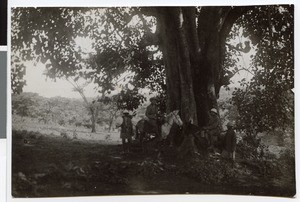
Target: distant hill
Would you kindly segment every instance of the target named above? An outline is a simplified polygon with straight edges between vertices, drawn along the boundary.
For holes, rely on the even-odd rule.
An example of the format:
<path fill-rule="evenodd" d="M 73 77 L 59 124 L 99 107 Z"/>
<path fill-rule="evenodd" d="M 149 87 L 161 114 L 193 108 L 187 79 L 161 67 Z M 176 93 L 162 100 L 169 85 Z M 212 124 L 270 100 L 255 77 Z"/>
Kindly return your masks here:
<path fill-rule="evenodd" d="M 83 100 L 78 98 L 70 98 L 62 97 L 58 96 L 49 98 L 41 96 L 36 93 L 26 92 L 20 93 L 22 94 L 12 96 L 12 116 L 17 115 L 23 117 L 27 117 L 37 119 L 40 121 L 57 123 L 62 122 L 75 124 L 75 122 L 85 123 L 90 122 L 91 115 L 89 110 Z M 97 123 L 101 125 L 108 125 L 112 118 L 109 110 L 110 107 L 101 103 L 99 103 L 98 119 Z M 133 119 L 133 122 L 137 123 L 136 122 L 145 116 L 146 107 L 150 103 L 146 102 L 136 110 L 136 115 Z M 119 111 L 114 119 L 121 116 L 121 111 Z M 95 99 L 92 98 L 86 98 L 91 102 Z"/>

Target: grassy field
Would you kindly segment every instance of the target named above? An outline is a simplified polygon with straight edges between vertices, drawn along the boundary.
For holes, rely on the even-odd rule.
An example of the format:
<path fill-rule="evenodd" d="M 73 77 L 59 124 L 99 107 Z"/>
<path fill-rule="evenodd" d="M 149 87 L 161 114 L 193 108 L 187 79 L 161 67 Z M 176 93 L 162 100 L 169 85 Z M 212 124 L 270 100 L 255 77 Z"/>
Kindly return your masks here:
<path fill-rule="evenodd" d="M 14 116 L 13 121 L 13 129 L 21 131 L 22 130 L 42 133 L 43 134 L 50 134 L 56 136 L 62 136 L 63 133 L 65 133 L 68 139 L 73 139 L 76 133 L 77 138 L 82 140 L 86 140 L 103 141 L 109 144 L 117 144 L 121 143 L 119 131 L 114 126 L 110 132 L 103 127 L 97 125 L 96 129 L 97 133 L 91 133 L 91 129 L 83 127 L 84 126 L 76 127 L 75 125 L 71 125 L 65 124 L 67 125 L 62 126 L 56 123 L 50 123 L 44 124 L 43 122 L 39 122 L 35 119 L 26 118 L 22 118 L 18 116 Z"/>

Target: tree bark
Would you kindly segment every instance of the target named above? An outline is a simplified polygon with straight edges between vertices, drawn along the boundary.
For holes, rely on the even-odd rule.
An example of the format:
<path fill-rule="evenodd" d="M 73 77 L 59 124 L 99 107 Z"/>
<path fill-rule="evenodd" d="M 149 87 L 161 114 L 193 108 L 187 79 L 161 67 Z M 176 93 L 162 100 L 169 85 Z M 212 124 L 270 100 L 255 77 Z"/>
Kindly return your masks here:
<path fill-rule="evenodd" d="M 207 106 L 204 106 L 208 109 L 214 108 L 218 109 L 217 101 L 219 94 L 220 89 L 223 84 L 223 65 L 225 57 L 225 47 L 226 39 L 233 25 L 236 21 L 243 13 L 247 11 L 247 7 L 202 7 L 199 15 L 198 16 L 198 27 L 199 45 L 201 50 L 200 61 L 200 71 L 195 73 L 196 77 L 202 79 L 202 82 L 198 82 L 199 86 L 194 89 L 201 89 L 197 94 L 201 94 L 207 95 Z M 203 114 L 204 109 L 198 109 L 198 113 Z M 204 119 L 203 123 L 207 123 Z"/>
<path fill-rule="evenodd" d="M 235 10 L 237 8 L 227 7 L 202 7 L 198 14 L 195 7 L 173 8 L 161 8 L 157 9 L 158 29 L 160 30 L 161 44 L 166 71 L 167 83 L 167 104 L 168 112 L 179 108 L 181 112 L 181 117 L 185 123 L 192 120 L 195 125 L 202 127 L 208 124 L 209 120 L 209 111 L 212 107 L 218 109 L 217 100 L 223 77 L 223 62 L 225 58 L 225 42 L 233 24 L 242 13 Z M 192 144 L 182 144 L 181 152 L 188 151 L 195 151 L 194 148 L 184 148 L 188 145 L 192 147 L 194 141 L 191 135 L 186 134 L 184 141 L 186 143 L 191 142 Z"/>
<path fill-rule="evenodd" d="M 180 7 L 178 10 L 174 10 L 174 17 L 176 20 L 176 30 L 178 34 L 177 38 L 179 46 L 178 45 L 180 57 L 179 58 L 180 62 L 179 69 L 182 96 L 181 101 L 181 109 L 183 113 L 182 117 L 184 122 L 192 121 L 194 125 L 198 125 L 196 110 L 196 104 L 194 95 L 191 65 L 190 51 L 188 43 L 188 38 L 192 35 L 189 35 L 187 30 L 188 26 L 188 22 L 186 17 L 184 17 L 184 13 Z"/>
<path fill-rule="evenodd" d="M 181 116 L 184 122 L 193 121 L 194 125 L 198 123 L 196 111 L 196 105 L 193 87 L 191 60 L 190 55 L 190 51 L 188 41 L 189 36 L 187 33 L 187 22 L 185 19 L 183 10 L 180 8 L 164 8 L 159 10 L 160 18 L 159 16 L 160 22 L 159 21 L 160 26 L 162 42 L 163 42 L 162 47 L 164 58 L 166 70 L 167 84 L 167 104 L 168 108 L 167 111 L 172 111 L 176 109 L 180 109 Z"/>
<path fill-rule="evenodd" d="M 158 26 L 161 31 L 160 36 L 162 40 L 161 48 L 164 56 L 163 56 L 166 72 L 167 96 L 167 113 L 176 110 L 180 110 L 181 102 L 180 77 L 179 79 L 179 66 L 178 68 L 179 61 L 178 59 L 179 55 L 177 50 L 178 44 L 176 39 L 175 30 L 175 25 L 173 20 L 169 13 L 169 9 L 165 8 L 160 8 L 158 14 Z"/>
<path fill-rule="evenodd" d="M 208 109 L 213 108 L 217 108 L 217 95 L 215 89 L 215 84 L 218 80 L 221 67 L 220 46 L 221 48 L 219 32 L 221 25 L 222 21 L 221 17 L 223 12 L 229 12 L 223 7 L 202 7 L 198 19 L 198 29 L 199 43 L 201 50 L 201 63 L 202 69 L 201 67 L 200 73 L 203 79 L 202 94 L 206 91 L 207 99 L 207 104 L 206 108 Z"/>

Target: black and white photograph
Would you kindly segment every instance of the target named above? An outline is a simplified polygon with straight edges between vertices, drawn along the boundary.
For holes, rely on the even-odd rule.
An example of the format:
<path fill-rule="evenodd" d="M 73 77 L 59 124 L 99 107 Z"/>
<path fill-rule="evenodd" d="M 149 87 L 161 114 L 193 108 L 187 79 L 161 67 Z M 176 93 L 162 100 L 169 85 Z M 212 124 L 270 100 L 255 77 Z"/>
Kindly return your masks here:
<path fill-rule="evenodd" d="M 13 198 L 142 195 L 204 195 L 211 194 L 268 196 L 292 198 L 296 196 L 294 85 L 294 5 L 282 4 L 278 5 L 233 6 L 101 7 L 11 7 L 10 57 L 12 138 L 11 173 L 11 193 Z"/>

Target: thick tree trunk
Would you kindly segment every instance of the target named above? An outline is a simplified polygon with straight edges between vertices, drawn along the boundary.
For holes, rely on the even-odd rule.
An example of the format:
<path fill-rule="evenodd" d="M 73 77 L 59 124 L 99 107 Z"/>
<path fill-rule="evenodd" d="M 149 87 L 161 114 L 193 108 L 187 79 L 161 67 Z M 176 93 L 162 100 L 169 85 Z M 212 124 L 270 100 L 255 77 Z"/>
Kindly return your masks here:
<path fill-rule="evenodd" d="M 196 8 L 192 7 L 192 8 L 187 7 L 183 9 L 183 13 L 184 11 L 185 16 L 187 31 L 190 35 L 189 40 L 190 57 L 191 61 L 192 73 L 192 79 L 194 88 L 194 92 L 196 104 L 196 110 L 198 121 L 198 126 L 205 126 L 208 122 L 208 110 L 207 87 L 207 72 L 205 71 L 205 67 L 201 62 L 201 51 L 196 21 Z"/>
<path fill-rule="evenodd" d="M 166 68 L 167 84 L 167 93 L 168 99 L 167 103 L 168 107 L 168 112 L 176 109 L 180 109 L 181 115 L 184 122 L 193 121 L 194 125 L 198 123 L 196 111 L 196 105 L 193 87 L 192 76 L 192 71 L 190 53 L 188 39 L 190 36 L 187 32 L 187 27 L 183 11 L 181 8 L 163 8 L 160 12 L 160 27 L 162 40 L 163 42 L 162 47 L 165 63 Z"/>
<path fill-rule="evenodd" d="M 198 125 L 197 110 L 194 87 L 193 76 L 193 72 L 199 64 L 199 48 L 197 39 L 194 8 L 165 8 L 160 14 L 160 26 L 162 41 L 163 42 L 162 47 L 165 63 L 167 80 L 168 110 L 171 111 L 175 109 L 180 109 L 182 119 L 187 127 L 187 122 L 191 121 L 193 124 Z M 183 131 L 184 139 L 180 149 L 180 155 L 184 156 L 187 154 L 196 152 L 196 149 L 193 136 L 188 134 L 185 126 Z"/>
<path fill-rule="evenodd" d="M 183 113 L 182 117 L 185 122 L 192 121 L 196 125 L 198 125 L 196 110 L 196 104 L 194 95 L 192 75 L 191 64 L 190 51 L 188 43 L 188 39 L 191 35 L 186 31 L 188 22 L 184 16 L 183 12 L 181 8 L 180 8 L 174 12 L 176 21 L 176 30 L 178 34 L 177 38 L 179 46 L 179 55 L 180 53 L 179 62 L 180 60 L 179 70 L 181 85 L 181 96 L 182 94 L 181 103 L 181 109 Z"/>
<path fill-rule="evenodd" d="M 198 24 L 196 24 L 196 7 L 172 8 L 162 8 L 158 9 L 158 25 L 161 32 L 162 49 L 166 68 L 167 82 L 167 111 L 171 111 L 176 109 L 180 109 L 182 118 L 186 122 L 191 120 L 199 126 L 207 125 L 209 117 L 208 115 L 211 108 L 218 108 L 217 101 L 219 91 L 222 84 L 222 67 L 224 58 L 225 44 L 226 37 L 236 18 L 232 17 L 226 20 L 232 10 L 232 7 L 202 7 L 197 19 Z"/>
<path fill-rule="evenodd" d="M 202 7 L 197 19 L 198 24 L 196 24 L 196 7 L 172 8 L 158 8 L 158 25 L 161 35 L 161 43 L 165 64 L 167 80 L 167 94 L 168 98 L 167 105 L 169 111 L 180 109 L 182 118 L 184 122 L 193 121 L 193 123 L 201 127 L 207 125 L 209 121 L 209 111 L 212 107 L 218 109 L 217 101 L 219 90 L 222 85 L 222 72 L 225 49 L 226 38 L 231 29 L 232 25 L 240 14 L 232 11 L 232 7 Z M 184 139 L 181 149 L 181 153 L 186 153 L 189 151 L 195 151 L 194 146 L 194 141 L 193 136 L 187 134 Z"/>
<path fill-rule="evenodd" d="M 180 87 L 179 66 L 178 68 L 179 62 L 179 54 L 177 49 L 178 45 L 176 38 L 175 31 L 175 25 L 173 20 L 169 13 L 169 9 L 165 9 L 160 10 L 159 15 L 158 25 L 161 32 L 162 43 L 161 46 L 164 57 L 163 57 L 166 70 L 167 97 L 167 112 L 172 112 L 170 111 L 181 109 L 181 92 Z"/>
<path fill-rule="evenodd" d="M 209 108 L 218 108 L 217 103 L 217 98 L 219 97 L 219 93 L 220 89 L 223 84 L 223 66 L 225 57 L 225 53 L 226 49 L 225 47 L 226 39 L 233 25 L 240 16 L 250 8 L 246 7 L 203 7 L 198 17 L 198 29 L 199 41 L 201 52 L 201 67 L 203 67 L 203 73 L 207 75 L 207 81 L 206 79 L 207 87 Z"/>
<path fill-rule="evenodd" d="M 223 7 L 202 7 L 198 19 L 198 30 L 199 42 L 201 50 L 201 62 L 202 68 L 200 72 L 206 75 L 203 82 L 206 84 L 205 89 L 207 93 L 208 105 L 208 109 L 213 108 L 217 108 L 217 96 L 215 88 L 215 84 L 219 79 L 221 67 L 222 64 L 220 55 L 221 51 L 220 34 L 219 32 L 222 25 L 222 20 L 221 16 L 229 10 Z"/>

